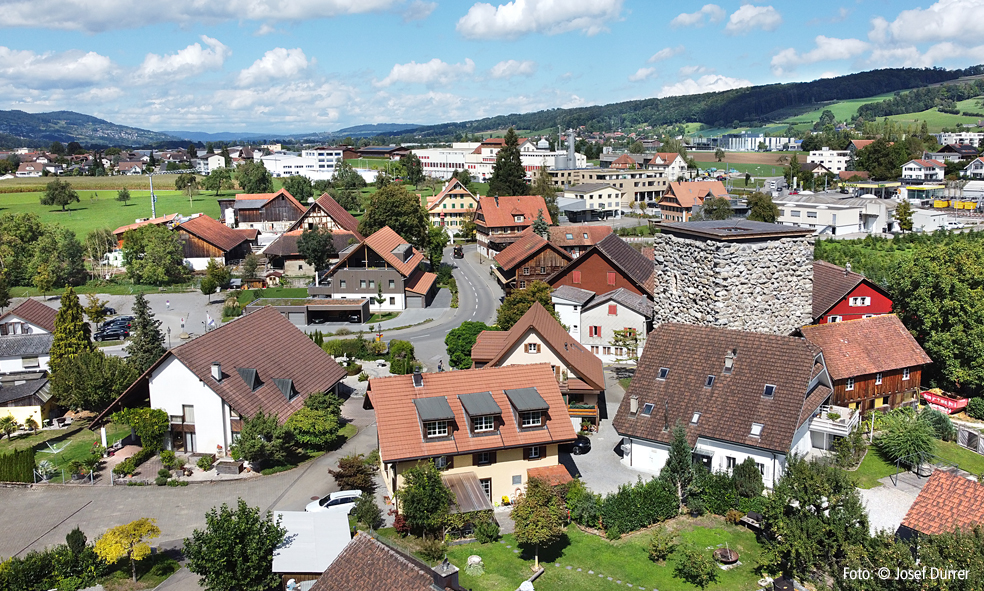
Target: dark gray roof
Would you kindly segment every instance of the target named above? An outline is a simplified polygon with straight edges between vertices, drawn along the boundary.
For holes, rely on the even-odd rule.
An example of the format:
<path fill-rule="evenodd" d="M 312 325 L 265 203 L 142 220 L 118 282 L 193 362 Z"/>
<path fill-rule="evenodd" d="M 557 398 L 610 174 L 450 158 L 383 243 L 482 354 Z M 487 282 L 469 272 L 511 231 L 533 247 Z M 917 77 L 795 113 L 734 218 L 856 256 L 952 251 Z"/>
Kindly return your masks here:
<path fill-rule="evenodd" d="M 282 379 L 274 378 L 273 381 L 277 387 L 283 394 L 288 401 L 292 400 L 296 397 L 298 393 L 293 383 L 293 379 Z"/>
<path fill-rule="evenodd" d="M 439 397 L 420 398 L 412 400 L 415 406 L 421 421 L 454 420 L 454 414 L 445 396 Z"/>
<path fill-rule="evenodd" d="M 48 381 L 46 377 L 37 379 L 14 382 L 15 383 L 4 382 L 0 388 L 0 404 L 4 404 L 25 398 L 38 393 L 42 398 L 47 399 Z"/>
<path fill-rule="evenodd" d="M 604 253 L 611 261 L 622 269 L 631 279 L 651 292 L 652 287 L 649 281 L 654 272 L 654 262 L 639 252 L 614 233 L 607 236 L 596 244 L 594 248 Z"/>
<path fill-rule="evenodd" d="M 0 357 L 10 357 L 21 356 L 40 355 L 49 353 L 53 339 L 52 333 L 41 334 L 13 335 L 0 337 Z"/>
<path fill-rule="evenodd" d="M 554 290 L 552 295 L 555 297 L 566 300 L 575 302 L 582 305 L 589 301 L 595 295 L 594 292 L 568 285 L 562 285 L 562 286 Z"/>
<path fill-rule="evenodd" d="M 546 410 L 550 407 L 534 387 L 517 389 L 504 391 L 511 404 L 519 411 Z"/>
<path fill-rule="evenodd" d="M 624 288 L 620 288 L 603 294 L 586 306 L 585 309 L 592 309 L 609 302 L 615 302 L 628 308 L 648 318 L 653 315 L 653 302 L 646 297 L 638 295 Z"/>
<path fill-rule="evenodd" d="M 471 416 L 499 415 L 502 413 L 501 409 L 495 401 L 490 392 L 486 392 L 458 395 L 459 400 L 466 412 Z"/>
<path fill-rule="evenodd" d="M 237 371 L 242 378 L 250 388 L 251 392 L 256 390 L 262 383 L 259 379 L 257 370 L 252 368 L 237 368 Z"/>
<path fill-rule="evenodd" d="M 720 241 L 734 241 L 772 239 L 813 235 L 814 230 L 807 228 L 739 219 L 720 221 L 708 221 L 665 223 L 660 226 L 661 233 L 665 233 L 690 238 L 707 238 Z"/>

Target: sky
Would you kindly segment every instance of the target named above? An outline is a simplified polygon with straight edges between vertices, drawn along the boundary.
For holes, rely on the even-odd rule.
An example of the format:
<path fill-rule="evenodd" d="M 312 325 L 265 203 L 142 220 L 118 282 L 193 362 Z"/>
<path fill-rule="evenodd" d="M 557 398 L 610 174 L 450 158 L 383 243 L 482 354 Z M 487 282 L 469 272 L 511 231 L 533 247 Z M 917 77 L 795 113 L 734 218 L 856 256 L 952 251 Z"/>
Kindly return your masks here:
<path fill-rule="evenodd" d="M 516 0 L 506 3 L 455 0 L 178 0 L 166 3 L 143 0 L 0 0 L 0 108 L 37 112 L 68 109 L 143 129 L 280 133 L 332 131 L 364 123 L 441 123 L 503 114 L 722 90 L 750 85 L 808 80 L 885 67 L 965 67 L 984 62 L 984 0 L 855 0 L 692 3 L 649 0 Z"/>

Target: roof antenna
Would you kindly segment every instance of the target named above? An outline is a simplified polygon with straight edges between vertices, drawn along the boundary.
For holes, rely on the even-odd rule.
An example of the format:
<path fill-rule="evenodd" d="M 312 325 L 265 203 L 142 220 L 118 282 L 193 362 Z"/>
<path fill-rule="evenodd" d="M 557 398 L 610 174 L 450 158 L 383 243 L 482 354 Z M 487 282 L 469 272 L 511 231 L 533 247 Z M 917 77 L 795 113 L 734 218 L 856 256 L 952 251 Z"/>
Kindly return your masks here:
<path fill-rule="evenodd" d="M 669 426 L 668 417 L 668 406 L 667 399 L 664 398 L 664 431 L 668 431 L 669 429 L 668 424 Z"/>

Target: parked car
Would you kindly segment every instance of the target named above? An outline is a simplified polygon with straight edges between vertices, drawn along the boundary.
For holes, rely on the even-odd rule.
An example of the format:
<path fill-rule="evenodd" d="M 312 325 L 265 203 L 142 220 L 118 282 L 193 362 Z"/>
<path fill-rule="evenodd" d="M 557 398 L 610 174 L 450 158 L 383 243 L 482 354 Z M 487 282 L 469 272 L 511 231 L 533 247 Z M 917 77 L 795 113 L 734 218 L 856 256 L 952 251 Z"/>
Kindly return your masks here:
<path fill-rule="evenodd" d="M 128 329 L 132 327 L 132 319 L 113 319 L 106 322 L 102 324 L 101 330 L 104 330 L 108 328 L 124 328 Z"/>
<path fill-rule="evenodd" d="M 113 308 L 106 306 L 105 306 L 102 311 L 103 315 L 108 316 L 112 316 L 116 315 L 116 310 Z"/>
<path fill-rule="evenodd" d="M 577 440 L 567 445 L 566 451 L 573 455 L 582 455 L 588 453 L 591 448 L 591 442 L 589 438 L 583 435 L 578 435 Z"/>
<path fill-rule="evenodd" d="M 314 325 L 318 325 L 326 323 L 327 319 L 324 317 L 317 317 L 310 320 L 310 324 Z"/>
<path fill-rule="evenodd" d="M 459 259 L 463 259 L 464 257 L 463 247 L 460 245 L 456 245 L 453 250 L 453 258 Z"/>
<path fill-rule="evenodd" d="M 114 326 L 112 327 L 104 328 L 98 331 L 93 335 L 93 339 L 96 341 L 122 340 L 128 338 L 130 333 L 128 327 L 118 327 Z"/>
<path fill-rule="evenodd" d="M 351 323 L 357 324 L 362 322 L 362 317 L 358 314 L 352 314 L 348 316 L 348 322 Z"/>
<path fill-rule="evenodd" d="M 305 512 L 343 511 L 347 513 L 352 509 L 362 493 L 360 490 L 350 490 L 331 493 L 321 499 L 310 502 L 305 508 Z"/>

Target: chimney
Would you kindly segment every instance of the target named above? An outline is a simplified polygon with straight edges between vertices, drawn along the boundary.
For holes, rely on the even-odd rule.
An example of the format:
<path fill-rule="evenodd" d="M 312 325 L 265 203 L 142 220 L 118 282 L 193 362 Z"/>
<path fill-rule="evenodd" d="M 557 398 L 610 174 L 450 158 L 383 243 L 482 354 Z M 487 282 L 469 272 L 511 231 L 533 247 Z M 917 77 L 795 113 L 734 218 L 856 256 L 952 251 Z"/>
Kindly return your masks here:
<path fill-rule="evenodd" d="M 436 587 L 443 590 L 447 589 L 458 590 L 460 589 L 458 581 L 458 568 L 452 564 L 446 558 L 439 564 L 432 569 L 432 576 Z"/>
<path fill-rule="evenodd" d="M 415 368 L 412 377 L 413 383 L 415 388 L 422 387 L 422 376 L 420 368 Z"/>
<path fill-rule="evenodd" d="M 211 374 L 213 378 L 217 382 L 222 382 L 222 375 L 221 364 L 218 362 L 213 362 L 211 365 Z"/>
<path fill-rule="evenodd" d="M 630 414 L 636 414 L 638 411 L 638 407 L 639 405 L 637 396 L 632 396 L 630 399 Z"/>
<path fill-rule="evenodd" d="M 851 263 L 849 262 L 847 262 L 845 266 L 845 275 L 848 275 L 851 271 Z"/>
<path fill-rule="evenodd" d="M 729 374 L 732 372 L 735 358 L 736 356 L 736 350 L 733 349 L 726 354 L 724 366 L 724 373 Z"/>
<path fill-rule="evenodd" d="M 500 206 L 499 205 L 499 198 L 497 194 L 494 197 L 496 207 Z"/>

